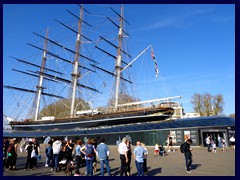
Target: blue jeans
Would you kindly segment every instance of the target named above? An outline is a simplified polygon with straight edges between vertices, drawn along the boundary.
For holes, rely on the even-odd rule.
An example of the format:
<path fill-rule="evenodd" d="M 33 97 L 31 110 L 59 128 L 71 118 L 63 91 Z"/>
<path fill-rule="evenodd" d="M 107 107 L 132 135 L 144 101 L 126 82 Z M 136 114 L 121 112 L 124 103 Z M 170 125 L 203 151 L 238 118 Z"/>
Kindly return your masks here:
<path fill-rule="evenodd" d="M 92 160 L 86 160 L 86 166 L 87 176 L 90 176 L 88 175 L 93 176 L 93 171 Z"/>
<path fill-rule="evenodd" d="M 139 162 L 135 161 L 136 166 L 138 174 L 138 176 L 143 176 L 144 174 L 143 166 L 143 162 Z"/>
<path fill-rule="evenodd" d="M 192 160 L 192 156 L 189 154 L 185 154 L 186 165 L 187 171 L 190 171 L 191 170 Z"/>
<path fill-rule="evenodd" d="M 56 170 L 57 172 L 59 161 L 59 154 L 53 154 L 53 157 L 52 168 Z"/>
<path fill-rule="evenodd" d="M 53 157 L 49 154 L 46 154 L 46 164 L 49 165 L 50 165 L 50 161 L 52 158 Z"/>
<path fill-rule="evenodd" d="M 218 147 L 222 148 L 222 144 L 223 143 L 219 142 Z"/>
<path fill-rule="evenodd" d="M 109 174 L 109 177 L 111 175 L 110 172 L 109 162 L 107 158 L 106 160 L 100 160 L 101 170 L 101 176 L 104 176 L 104 163 L 106 165 L 106 169 L 108 174 Z"/>

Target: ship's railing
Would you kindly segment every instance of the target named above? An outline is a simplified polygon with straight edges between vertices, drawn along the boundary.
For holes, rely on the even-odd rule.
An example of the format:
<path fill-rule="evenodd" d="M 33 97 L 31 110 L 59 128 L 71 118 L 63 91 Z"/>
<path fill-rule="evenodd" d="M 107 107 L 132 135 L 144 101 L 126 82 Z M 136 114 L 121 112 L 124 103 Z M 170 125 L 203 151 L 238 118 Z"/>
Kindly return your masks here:
<path fill-rule="evenodd" d="M 157 99 L 149 100 L 144 101 L 134 102 L 123 104 L 119 104 L 118 107 L 126 107 L 136 105 L 145 104 L 149 104 L 150 102 L 150 104 L 159 102 L 163 101 L 167 101 L 168 102 L 170 100 L 178 98 L 178 99 L 183 97 L 181 96 L 173 96 L 175 97 L 170 97 Z"/>

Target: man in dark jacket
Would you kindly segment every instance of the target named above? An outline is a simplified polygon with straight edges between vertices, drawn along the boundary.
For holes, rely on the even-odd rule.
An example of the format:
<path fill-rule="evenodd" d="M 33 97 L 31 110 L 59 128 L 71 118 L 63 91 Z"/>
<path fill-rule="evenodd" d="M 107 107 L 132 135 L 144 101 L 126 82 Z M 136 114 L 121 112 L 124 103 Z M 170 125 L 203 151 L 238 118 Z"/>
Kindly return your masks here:
<path fill-rule="evenodd" d="M 187 173 L 191 173 L 192 156 L 192 152 L 191 154 L 192 148 L 191 149 L 190 145 L 192 142 L 191 138 L 190 140 L 189 138 L 185 143 L 184 152 L 186 163 L 186 167 Z"/>

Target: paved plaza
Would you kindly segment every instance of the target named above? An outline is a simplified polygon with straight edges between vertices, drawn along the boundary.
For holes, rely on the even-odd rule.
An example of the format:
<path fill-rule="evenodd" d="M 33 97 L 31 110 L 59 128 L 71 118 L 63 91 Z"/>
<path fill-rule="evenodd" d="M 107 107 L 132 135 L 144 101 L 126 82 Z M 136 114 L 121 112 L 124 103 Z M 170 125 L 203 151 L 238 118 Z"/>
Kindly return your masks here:
<path fill-rule="evenodd" d="M 235 151 L 228 148 L 227 152 L 222 152 L 221 149 L 217 149 L 217 153 L 207 152 L 207 149 L 203 147 L 194 147 L 192 152 L 193 156 L 192 173 L 188 174 L 185 169 L 185 162 L 184 155 L 179 151 L 179 147 L 175 152 L 169 152 L 168 155 L 159 157 L 154 157 L 154 147 L 147 146 L 149 154 L 147 160 L 148 172 L 147 176 L 235 176 Z M 3 172 L 3 176 L 66 176 L 63 171 L 57 172 L 51 172 L 51 168 L 47 167 L 44 167 L 45 163 L 45 154 L 42 153 L 42 159 L 38 163 L 39 167 L 32 170 L 25 171 L 24 168 L 26 161 L 26 152 L 22 153 L 18 152 L 17 166 L 16 164 L 17 170 L 15 171 L 10 171 L 7 169 Z M 109 146 L 110 150 L 110 163 L 111 173 L 115 176 L 120 176 L 120 162 L 119 155 L 117 151 L 117 146 Z M 134 161 L 132 157 L 131 168 L 131 175 L 136 177 L 136 169 Z M 97 167 L 97 171 L 93 176 L 100 176 L 100 165 L 98 162 Z M 81 167 L 80 170 L 81 174 L 85 172 L 85 167 Z M 41 145 L 42 152 L 44 152 L 44 147 L 45 146 Z M 135 146 L 131 147 L 134 149 Z"/>

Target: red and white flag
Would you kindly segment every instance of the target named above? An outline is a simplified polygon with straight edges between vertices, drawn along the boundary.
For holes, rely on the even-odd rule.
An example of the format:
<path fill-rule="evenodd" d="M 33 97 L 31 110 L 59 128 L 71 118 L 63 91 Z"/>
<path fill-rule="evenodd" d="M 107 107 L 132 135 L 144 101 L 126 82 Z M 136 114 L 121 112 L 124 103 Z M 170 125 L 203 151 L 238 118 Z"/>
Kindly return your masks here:
<path fill-rule="evenodd" d="M 154 66 L 156 74 L 156 78 L 157 77 L 159 72 L 158 69 L 157 61 L 156 61 L 153 49 L 151 47 L 151 56 L 154 62 Z"/>

